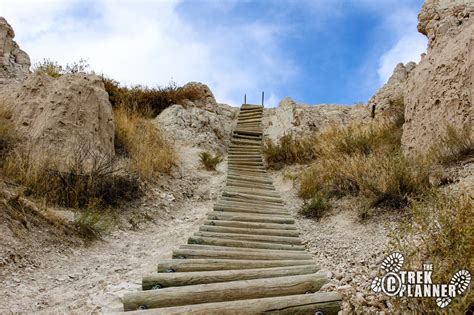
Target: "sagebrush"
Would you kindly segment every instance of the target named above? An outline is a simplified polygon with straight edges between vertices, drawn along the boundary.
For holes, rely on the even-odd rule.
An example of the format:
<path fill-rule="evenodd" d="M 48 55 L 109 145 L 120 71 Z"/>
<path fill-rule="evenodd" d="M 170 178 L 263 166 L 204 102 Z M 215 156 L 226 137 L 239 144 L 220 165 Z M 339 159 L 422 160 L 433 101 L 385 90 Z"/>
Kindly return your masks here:
<path fill-rule="evenodd" d="M 199 155 L 201 164 L 203 165 L 206 170 L 216 170 L 217 165 L 222 162 L 222 157 L 218 154 L 212 155 L 211 153 L 207 152 L 201 152 Z"/>

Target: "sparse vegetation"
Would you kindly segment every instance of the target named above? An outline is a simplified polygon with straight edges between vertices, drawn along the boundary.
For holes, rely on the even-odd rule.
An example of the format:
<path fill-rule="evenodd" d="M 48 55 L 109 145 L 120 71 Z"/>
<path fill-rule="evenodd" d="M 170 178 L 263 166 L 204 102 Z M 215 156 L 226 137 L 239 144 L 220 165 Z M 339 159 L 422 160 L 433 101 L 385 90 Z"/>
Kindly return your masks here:
<path fill-rule="evenodd" d="M 78 146 L 73 159 L 68 162 L 66 167 L 62 168 L 54 159 L 45 157 L 41 159 L 32 152 L 23 148 L 18 148 L 10 153 L 5 159 L 2 166 L 2 170 L 5 175 L 26 187 L 25 194 L 45 199 L 48 203 L 66 207 L 81 208 L 87 207 L 92 202 L 99 203 L 104 206 L 109 205 L 118 205 L 121 201 L 134 199 L 141 195 L 138 178 L 123 172 L 116 166 L 113 158 L 104 156 L 94 152 L 83 146 Z"/>
<path fill-rule="evenodd" d="M 154 124 L 152 120 L 145 118 L 135 110 L 127 107 L 119 107 L 114 109 L 114 115 L 116 127 L 115 144 L 118 153 L 128 158 L 130 170 L 135 173 L 143 179 L 150 180 L 157 177 L 162 173 L 169 173 L 176 161 L 176 155 L 173 144 L 165 138 L 158 128 Z"/>
<path fill-rule="evenodd" d="M 400 146 L 401 132 L 399 125 L 393 122 L 385 122 L 366 125 L 352 125 L 345 128 L 333 127 L 318 135 L 317 161 L 302 175 L 299 195 L 305 199 L 309 199 L 319 192 L 332 196 L 341 196 L 348 195 L 359 196 L 368 202 L 370 207 L 381 206 L 388 206 L 394 208 L 399 208 L 407 205 L 409 197 L 420 194 L 429 187 L 429 175 L 427 167 L 404 157 L 401 152 Z"/>
<path fill-rule="evenodd" d="M 103 212 L 93 208 L 89 208 L 79 213 L 75 221 L 75 225 L 78 231 L 84 238 L 89 239 L 96 239 L 100 238 L 105 231 L 110 227 L 111 221 L 109 215 Z"/>
<path fill-rule="evenodd" d="M 216 170 L 217 165 L 221 162 L 222 162 L 222 157 L 218 154 L 217 154 L 213 156 L 211 153 L 207 152 L 202 152 L 198 155 L 200 156 L 200 161 L 204 168 L 209 171 Z"/>
<path fill-rule="evenodd" d="M 314 196 L 308 201 L 306 201 L 300 210 L 299 213 L 308 218 L 319 219 L 326 213 L 331 209 L 331 205 L 325 196 L 321 194 L 318 194 Z"/>
<path fill-rule="evenodd" d="M 11 119 L 11 111 L 6 108 L 7 107 L 0 103 L 0 166 L 1 166 L 3 158 L 11 151 L 17 142 L 17 138 L 14 130 L 14 126 L 10 119 Z"/>
<path fill-rule="evenodd" d="M 179 87 L 172 81 L 167 87 L 151 88 L 141 86 L 125 87 L 120 85 L 118 81 L 102 76 L 105 88 L 109 95 L 109 100 L 114 108 L 122 107 L 133 112 L 135 112 L 146 118 L 155 118 L 161 111 L 174 104 L 182 104 L 185 99 L 193 101 L 203 97 L 201 90 L 197 87 L 193 86 Z"/>
<path fill-rule="evenodd" d="M 469 128 L 464 128 L 463 130 L 459 131 L 449 124 L 446 128 L 446 132 L 444 136 L 440 138 L 439 142 L 429 150 L 428 157 L 432 159 L 433 162 L 443 165 L 448 165 L 457 162 L 466 156 L 474 154 L 474 139 L 471 137 Z"/>
<path fill-rule="evenodd" d="M 83 73 L 90 72 L 90 66 L 85 58 L 78 61 L 71 63 L 73 64 L 68 64 L 64 67 L 57 62 L 49 59 L 44 59 L 43 61 L 35 63 L 32 68 L 33 68 L 33 72 L 38 73 L 43 73 L 48 75 L 51 77 L 56 78 L 60 77 L 65 74 L 79 73 Z"/>
<path fill-rule="evenodd" d="M 474 270 L 474 261 L 471 256 L 474 251 L 474 205 L 472 197 L 468 192 L 449 192 L 432 189 L 422 200 L 412 200 L 409 210 L 410 215 L 400 225 L 400 230 L 392 236 L 391 249 L 399 251 L 404 254 L 406 261 L 404 268 L 409 270 L 416 269 L 421 269 L 423 263 L 429 262 L 433 264 L 433 283 L 448 283 L 455 272 L 463 269 Z M 398 313 L 416 312 L 423 313 L 429 310 L 445 314 L 435 304 L 435 299 L 392 299 L 392 303 L 396 306 Z M 472 289 L 454 299 L 448 307 L 451 314 L 467 314 L 471 303 L 474 299 L 474 292 Z"/>
<path fill-rule="evenodd" d="M 304 138 L 300 139 L 292 134 L 287 134 L 280 138 L 276 144 L 270 139 L 266 139 L 264 145 L 263 152 L 268 167 L 274 169 L 280 169 L 285 165 L 295 164 L 296 163 L 301 164 L 309 162 L 315 158 L 315 142 L 316 138 L 312 137 Z"/>

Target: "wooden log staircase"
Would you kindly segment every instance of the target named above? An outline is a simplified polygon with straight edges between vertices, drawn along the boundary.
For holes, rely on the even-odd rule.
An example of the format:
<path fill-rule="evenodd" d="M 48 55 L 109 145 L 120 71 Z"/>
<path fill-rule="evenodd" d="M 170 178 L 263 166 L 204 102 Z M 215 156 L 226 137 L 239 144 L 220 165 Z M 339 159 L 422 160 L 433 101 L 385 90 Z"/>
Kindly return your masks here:
<path fill-rule="evenodd" d="M 294 218 L 290 216 L 264 167 L 261 151 L 263 106 L 243 104 L 241 108 L 228 152 L 228 171 L 226 185 L 221 198 L 197 233 L 189 238 L 187 244 L 174 251 L 172 259 L 158 262 L 157 273 L 143 277 L 142 291 L 127 294 L 123 299 L 124 311 L 130 314 L 254 314 L 267 313 L 290 314 L 336 314 L 340 310 L 341 296 L 334 292 L 317 292 L 328 281 L 326 273 L 322 272 L 300 241 Z"/>

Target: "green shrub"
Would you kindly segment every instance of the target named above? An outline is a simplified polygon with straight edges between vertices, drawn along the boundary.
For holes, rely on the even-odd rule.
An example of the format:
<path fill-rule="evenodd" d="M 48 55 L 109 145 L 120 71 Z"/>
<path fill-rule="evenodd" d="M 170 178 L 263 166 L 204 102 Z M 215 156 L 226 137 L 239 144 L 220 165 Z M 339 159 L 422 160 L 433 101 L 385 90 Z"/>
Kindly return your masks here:
<path fill-rule="evenodd" d="M 99 211 L 95 209 L 85 209 L 80 212 L 74 222 L 75 226 L 77 230 L 81 236 L 87 239 L 96 239 L 100 238 L 105 231 L 109 228 L 111 224 L 111 220 L 110 216 L 102 211 Z"/>
<path fill-rule="evenodd" d="M 201 164 L 203 165 L 205 169 L 210 171 L 212 170 L 216 170 L 217 165 L 221 162 L 222 162 L 222 158 L 221 156 L 217 154 L 214 156 L 208 152 L 201 152 L 199 155 Z"/>
<path fill-rule="evenodd" d="M 320 194 L 317 194 L 310 199 L 310 200 L 305 202 L 299 212 L 302 215 L 308 218 L 319 219 L 326 213 L 331 209 L 331 205 L 327 199 L 326 198 L 326 197 Z"/>

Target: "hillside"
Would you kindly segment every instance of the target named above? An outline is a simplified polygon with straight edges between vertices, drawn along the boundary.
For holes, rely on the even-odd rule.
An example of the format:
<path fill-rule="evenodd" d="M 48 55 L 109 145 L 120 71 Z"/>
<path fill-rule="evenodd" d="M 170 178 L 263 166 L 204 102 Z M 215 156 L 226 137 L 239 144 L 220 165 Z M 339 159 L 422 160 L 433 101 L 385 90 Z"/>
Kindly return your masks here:
<path fill-rule="evenodd" d="M 0 313 L 101 313 L 122 311 L 127 294 L 141 289 L 141 276 L 155 272 L 157 261 L 166 260 L 197 231 L 201 232 L 215 207 L 226 202 L 226 194 L 251 194 L 281 204 L 281 208 L 266 206 L 292 217 L 304 249 L 329 279 L 317 291 L 342 295 L 341 314 L 442 312 L 435 300 L 389 297 L 371 289 L 374 279 L 382 275 L 381 262 L 394 251 L 405 256 L 404 270 L 421 270 L 425 262 L 434 264 L 433 281 L 447 284 L 455 272 L 464 269 L 473 272 L 474 216 L 474 135 L 473 131 L 474 37 L 474 2 L 465 0 L 426 0 L 418 16 L 418 31 L 428 37 L 428 49 L 419 63 L 398 64 L 387 82 L 364 105 L 301 104 L 286 96 L 276 108 L 263 108 L 260 120 L 236 107 L 220 103 L 206 84 L 197 82 L 163 87 L 126 86 L 104 75 L 97 75 L 84 61 L 62 66 L 48 59 L 32 66 L 29 55 L 15 42 L 15 31 L 5 18 L 0 17 L 0 273 L 2 279 Z M 452 313 L 466 313 L 474 308 L 472 287 L 462 292 L 448 304 Z M 249 155 L 255 168 L 238 166 L 242 159 L 236 152 L 253 141 L 260 146 Z M 230 186 L 232 172 L 243 176 L 258 172 L 266 181 L 251 185 L 234 179 L 237 188 Z M 244 132 L 234 138 L 239 127 Z"/>

